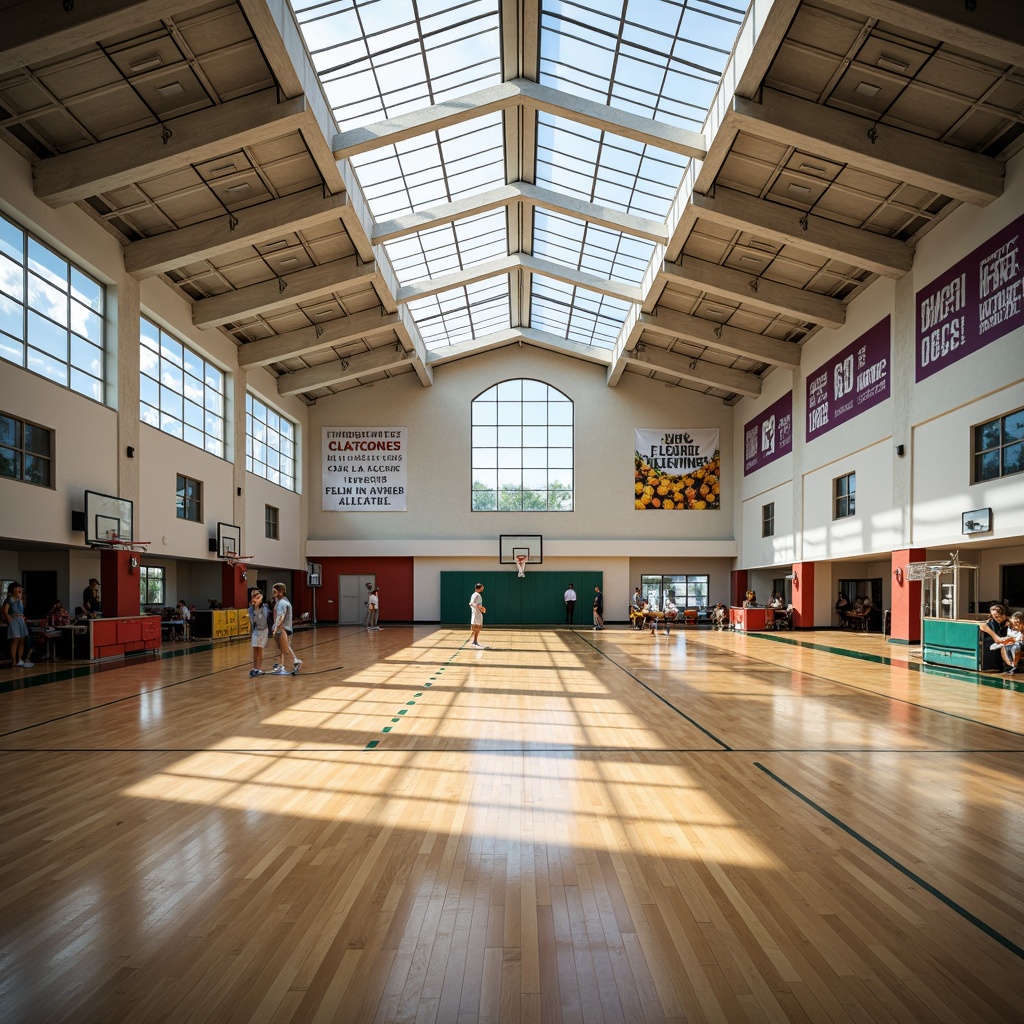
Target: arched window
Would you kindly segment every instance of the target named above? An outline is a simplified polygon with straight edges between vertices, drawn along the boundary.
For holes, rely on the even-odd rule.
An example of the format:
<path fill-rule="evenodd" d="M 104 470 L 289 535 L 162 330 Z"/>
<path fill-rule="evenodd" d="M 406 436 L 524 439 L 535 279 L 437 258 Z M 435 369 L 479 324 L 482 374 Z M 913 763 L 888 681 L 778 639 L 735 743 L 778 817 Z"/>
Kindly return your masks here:
<path fill-rule="evenodd" d="M 472 507 L 474 511 L 573 511 L 573 404 L 568 397 L 550 385 L 531 379 L 515 379 L 499 383 L 476 397 L 472 404 Z"/>

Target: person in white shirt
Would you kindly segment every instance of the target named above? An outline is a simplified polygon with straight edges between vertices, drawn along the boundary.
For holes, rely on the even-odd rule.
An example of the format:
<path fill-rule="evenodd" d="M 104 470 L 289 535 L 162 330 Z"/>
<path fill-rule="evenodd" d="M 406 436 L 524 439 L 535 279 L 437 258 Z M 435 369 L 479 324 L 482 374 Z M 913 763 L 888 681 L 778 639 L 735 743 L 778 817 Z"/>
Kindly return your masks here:
<path fill-rule="evenodd" d="M 293 629 L 292 605 L 286 596 L 286 584 L 277 582 L 272 589 L 275 596 L 274 613 L 275 618 L 273 627 L 271 631 L 278 639 L 280 663 L 274 666 L 271 675 L 285 675 L 289 674 L 284 664 L 286 657 L 291 657 L 293 664 L 292 675 L 297 674 L 303 662 L 295 655 L 290 645 L 290 639 Z"/>
<path fill-rule="evenodd" d="M 368 631 L 380 630 L 378 624 L 379 606 L 379 588 L 374 588 L 369 595 L 367 605 L 368 609 L 367 618 L 367 627 Z"/>
<path fill-rule="evenodd" d="M 477 583 L 469 601 L 469 606 L 471 610 L 471 636 L 469 646 L 478 649 L 485 649 L 483 645 L 478 642 L 483 623 L 483 614 L 487 611 L 482 602 L 483 584 Z"/>
<path fill-rule="evenodd" d="M 574 610 L 575 604 L 577 599 L 577 595 L 572 583 L 570 583 L 564 595 L 565 606 L 566 610 L 566 624 L 573 626 Z"/>

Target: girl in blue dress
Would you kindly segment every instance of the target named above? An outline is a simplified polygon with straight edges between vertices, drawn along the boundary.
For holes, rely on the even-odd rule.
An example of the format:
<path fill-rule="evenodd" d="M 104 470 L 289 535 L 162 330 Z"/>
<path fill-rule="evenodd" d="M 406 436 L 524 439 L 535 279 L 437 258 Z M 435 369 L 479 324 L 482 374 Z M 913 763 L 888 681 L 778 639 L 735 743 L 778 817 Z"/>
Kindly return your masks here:
<path fill-rule="evenodd" d="M 24 656 L 26 639 L 29 635 L 24 613 L 22 598 L 23 588 L 14 582 L 8 586 L 8 595 L 3 604 L 3 618 L 7 625 L 7 636 L 9 643 L 12 666 L 22 668 L 29 668 L 34 666 Z"/>

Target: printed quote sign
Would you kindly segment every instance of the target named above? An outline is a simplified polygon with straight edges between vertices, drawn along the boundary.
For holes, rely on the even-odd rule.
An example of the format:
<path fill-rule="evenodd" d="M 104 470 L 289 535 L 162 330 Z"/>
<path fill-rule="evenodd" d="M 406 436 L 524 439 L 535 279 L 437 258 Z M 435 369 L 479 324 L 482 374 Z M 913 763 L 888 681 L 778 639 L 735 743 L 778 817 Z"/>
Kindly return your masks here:
<path fill-rule="evenodd" d="M 406 475 L 407 427 L 323 427 L 322 433 L 323 470 L 322 475 L 322 511 L 406 511 Z"/>
<path fill-rule="evenodd" d="M 745 476 L 771 463 L 792 451 L 793 432 L 792 393 L 788 393 L 744 425 L 744 466 L 743 471 Z"/>
<path fill-rule="evenodd" d="M 810 441 L 889 398 L 890 394 L 891 346 L 890 317 L 880 322 L 807 376 L 807 420 L 806 439 Z"/>
<path fill-rule="evenodd" d="M 917 332 L 916 381 L 921 381 L 1004 336 L 1024 324 L 1020 246 L 1024 220 L 1024 214 L 917 293 Z"/>
<path fill-rule="evenodd" d="M 635 435 L 634 507 L 638 510 L 711 510 L 720 508 L 720 431 L 716 429 L 671 430 L 637 429 Z"/>

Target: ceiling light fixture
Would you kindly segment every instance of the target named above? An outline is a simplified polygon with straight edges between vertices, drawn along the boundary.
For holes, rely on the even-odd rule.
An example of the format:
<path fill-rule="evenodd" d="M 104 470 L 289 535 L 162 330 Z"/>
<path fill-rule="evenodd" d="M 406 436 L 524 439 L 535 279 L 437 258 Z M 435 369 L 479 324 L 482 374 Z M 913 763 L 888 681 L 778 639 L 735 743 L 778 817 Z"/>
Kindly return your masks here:
<path fill-rule="evenodd" d="M 763 259 L 760 257 L 747 254 L 740 257 L 741 262 L 746 262 L 755 264 L 759 264 Z"/>
<path fill-rule="evenodd" d="M 881 91 L 881 87 L 870 82 L 862 81 L 855 87 L 854 92 L 867 97 L 874 97 Z"/>
<path fill-rule="evenodd" d="M 279 260 L 279 265 L 294 264 L 298 262 L 298 257 L 286 257 Z"/>
<path fill-rule="evenodd" d="M 826 172 L 826 168 L 804 162 L 799 165 L 798 170 L 801 172 L 818 176 L 824 175 Z"/>
<path fill-rule="evenodd" d="M 165 98 L 183 94 L 185 90 L 179 81 L 174 81 L 157 87 L 157 91 Z"/>
<path fill-rule="evenodd" d="M 208 173 L 211 174 L 219 174 L 237 171 L 236 163 L 230 162 L 229 163 L 221 164 L 215 167 L 210 167 Z"/>
<path fill-rule="evenodd" d="M 788 191 L 792 193 L 804 196 L 810 195 L 811 189 L 807 186 L 792 182 L 788 184 Z"/>
<path fill-rule="evenodd" d="M 238 184 L 227 187 L 225 191 L 232 194 L 239 193 L 250 190 L 250 184 L 243 182 Z"/>
<path fill-rule="evenodd" d="M 161 56 L 157 54 L 128 63 L 129 69 L 135 73 L 141 73 L 163 65 L 163 60 Z"/>
<path fill-rule="evenodd" d="M 897 58 L 881 54 L 876 58 L 875 65 L 886 70 L 897 72 L 904 72 L 908 70 L 909 64 Z"/>

